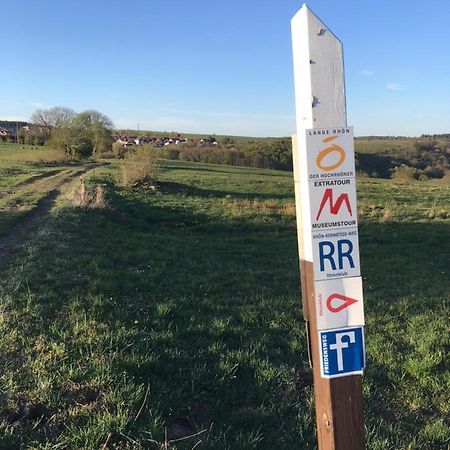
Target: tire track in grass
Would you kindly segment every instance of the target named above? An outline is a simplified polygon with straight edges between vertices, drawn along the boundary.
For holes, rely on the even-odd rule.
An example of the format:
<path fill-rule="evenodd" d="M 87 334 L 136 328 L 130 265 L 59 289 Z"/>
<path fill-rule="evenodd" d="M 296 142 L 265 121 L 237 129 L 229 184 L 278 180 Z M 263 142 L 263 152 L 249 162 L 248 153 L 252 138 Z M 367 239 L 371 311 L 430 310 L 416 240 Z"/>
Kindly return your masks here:
<path fill-rule="evenodd" d="M 66 173 L 69 174 L 73 169 L 67 168 L 69 169 L 61 169 L 53 170 L 36 175 L 30 177 L 21 182 L 20 182 L 13 186 L 8 190 L 0 192 L 0 199 L 17 194 L 19 194 L 22 188 L 32 187 L 36 183 L 40 181 L 45 179 L 47 181 L 50 179 L 55 178 Z"/>
<path fill-rule="evenodd" d="M 55 204 L 56 200 L 61 193 L 61 187 L 69 183 L 75 178 L 83 175 L 95 168 L 103 166 L 105 164 L 90 164 L 79 170 L 73 171 L 56 182 L 51 188 L 24 217 L 13 226 L 7 235 L 0 239 L 0 265 L 5 264 L 12 252 L 22 245 L 26 240 L 27 233 L 35 226 L 37 222 L 48 214 Z"/>

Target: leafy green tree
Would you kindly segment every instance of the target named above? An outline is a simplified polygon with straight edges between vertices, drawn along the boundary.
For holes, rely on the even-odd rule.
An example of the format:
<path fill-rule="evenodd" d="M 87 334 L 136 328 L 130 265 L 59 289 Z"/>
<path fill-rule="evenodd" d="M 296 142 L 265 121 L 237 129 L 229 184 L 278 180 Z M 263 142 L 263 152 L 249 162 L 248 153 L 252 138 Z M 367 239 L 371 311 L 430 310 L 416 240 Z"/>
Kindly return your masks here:
<path fill-rule="evenodd" d="M 88 129 L 82 126 L 75 118 L 69 123 L 55 129 L 51 138 L 46 144 L 50 146 L 59 149 L 64 149 L 68 158 L 71 159 L 81 158 L 82 159 L 91 156 L 93 152 L 93 143 Z"/>
<path fill-rule="evenodd" d="M 113 122 L 105 115 L 95 110 L 88 110 L 83 112 L 82 112 L 76 116 L 75 121 L 82 127 L 86 129 L 91 136 L 93 147 L 93 153 L 103 153 L 111 150 L 113 141 L 112 134 L 114 127 Z"/>
<path fill-rule="evenodd" d="M 222 138 L 222 143 L 223 145 L 227 145 L 234 144 L 234 142 L 232 138 L 228 136 L 226 136 Z"/>
<path fill-rule="evenodd" d="M 112 137 L 113 123 L 106 115 L 94 110 L 89 110 L 78 114 L 54 127 L 48 145 L 57 148 L 64 149 L 68 158 L 85 158 L 90 156 L 95 153 L 101 153 L 112 149 Z"/>

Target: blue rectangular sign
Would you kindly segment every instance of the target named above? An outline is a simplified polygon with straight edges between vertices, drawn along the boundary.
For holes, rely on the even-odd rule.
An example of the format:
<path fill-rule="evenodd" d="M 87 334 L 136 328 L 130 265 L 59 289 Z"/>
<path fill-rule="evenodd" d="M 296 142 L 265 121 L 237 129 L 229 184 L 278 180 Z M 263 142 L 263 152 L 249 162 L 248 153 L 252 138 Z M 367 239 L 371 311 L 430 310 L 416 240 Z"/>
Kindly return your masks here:
<path fill-rule="evenodd" d="M 331 330 L 319 331 L 319 343 L 321 359 L 321 375 L 325 378 L 332 378 L 356 374 L 362 374 L 365 364 L 365 351 L 363 327 L 354 327 L 350 328 L 344 328 Z"/>

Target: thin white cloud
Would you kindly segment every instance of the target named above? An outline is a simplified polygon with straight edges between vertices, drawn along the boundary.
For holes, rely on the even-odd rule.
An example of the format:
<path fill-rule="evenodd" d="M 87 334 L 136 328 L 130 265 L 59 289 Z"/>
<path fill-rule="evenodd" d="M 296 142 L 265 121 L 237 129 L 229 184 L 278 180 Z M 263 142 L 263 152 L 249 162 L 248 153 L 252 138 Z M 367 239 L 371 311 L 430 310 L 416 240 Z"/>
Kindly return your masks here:
<path fill-rule="evenodd" d="M 391 91 L 399 91 L 403 89 L 404 87 L 403 85 L 396 83 L 390 83 L 386 85 L 386 89 L 390 90 Z"/>
<path fill-rule="evenodd" d="M 29 120 L 29 118 L 21 116 L 2 115 L 0 115 L 0 120 L 11 121 L 19 121 L 19 122 L 23 121 L 25 122 Z"/>
<path fill-rule="evenodd" d="M 250 118 L 255 119 L 268 119 L 272 118 L 276 119 L 281 117 L 281 115 L 272 115 L 260 113 L 248 113 L 225 111 L 198 110 L 188 109 L 172 108 L 166 107 L 160 109 L 163 110 L 169 115 L 180 116 L 180 115 L 196 117 L 202 118 L 209 117 L 231 118 L 238 119 L 246 119 Z M 289 120 L 291 117 L 291 115 L 284 115 L 284 119 Z"/>
<path fill-rule="evenodd" d="M 166 131 L 181 131 L 194 129 L 201 125 L 193 120 L 176 117 L 160 117 L 153 119 L 146 119 L 133 121 L 128 119 L 117 119 L 113 121 L 118 129 L 137 129 L 138 124 L 139 122 L 139 128 L 143 130 Z"/>
<path fill-rule="evenodd" d="M 43 108 L 46 106 L 42 103 L 38 102 L 30 102 L 30 105 L 37 108 Z"/>
<path fill-rule="evenodd" d="M 374 76 L 374 72 L 371 70 L 367 69 L 363 69 L 361 72 L 362 75 L 366 77 L 372 77 Z"/>
<path fill-rule="evenodd" d="M 295 128 L 295 122 L 293 116 L 288 121 L 285 116 L 262 118 L 258 118 L 242 115 L 238 117 L 229 117 L 225 115 L 222 117 L 205 115 L 204 117 L 198 117 L 191 119 L 187 117 L 171 116 L 163 116 L 150 119 L 139 119 L 131 120 L 127 119 L 115 118 L 114 122 L 119 129 L 137 129 L 138 121 L 140 130 L 165 131 L 175 131 L 185 133 L 189 133 L 235 135 L 258 136 L 289 136 Z"/>

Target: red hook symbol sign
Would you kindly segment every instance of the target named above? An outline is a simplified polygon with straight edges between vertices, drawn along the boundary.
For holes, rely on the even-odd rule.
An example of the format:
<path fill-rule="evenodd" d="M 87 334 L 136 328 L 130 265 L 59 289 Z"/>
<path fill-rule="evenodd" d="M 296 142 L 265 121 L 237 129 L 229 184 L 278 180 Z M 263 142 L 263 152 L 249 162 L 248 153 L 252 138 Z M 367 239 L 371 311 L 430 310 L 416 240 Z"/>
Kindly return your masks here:
<path fill-rule="evenodd" d="M 336 313 L 341 311 L 347 307 L 357 302 L 358 300 L 353 299 L 339 294 L 333 294 L 328 297 L 327 302 L 327 307 L 331 312 Z M 336 307 L 332 305 L 332 300 L 337 299 L 342 300 L 343 303 Z"/>

